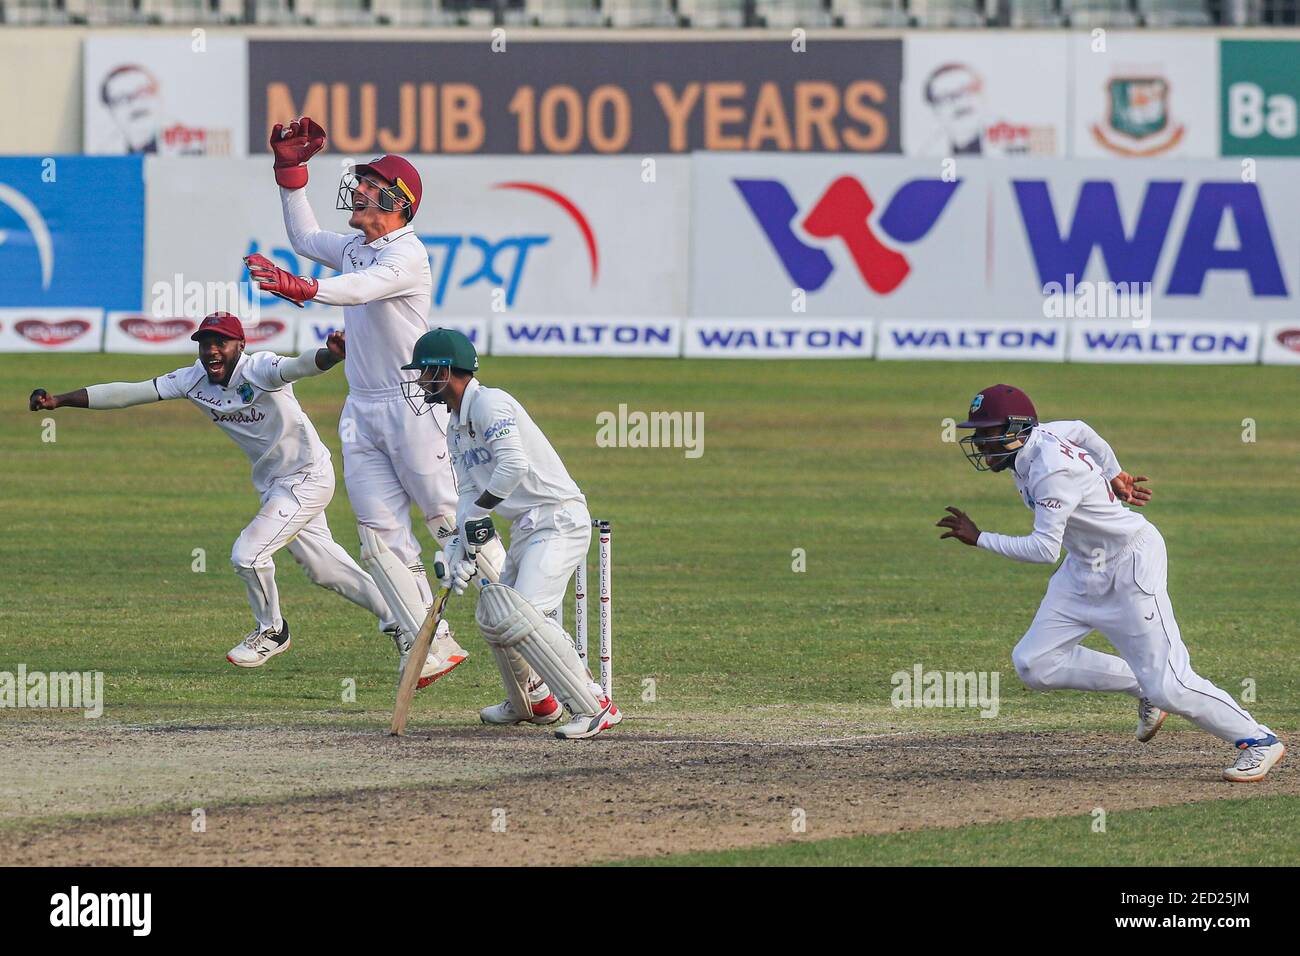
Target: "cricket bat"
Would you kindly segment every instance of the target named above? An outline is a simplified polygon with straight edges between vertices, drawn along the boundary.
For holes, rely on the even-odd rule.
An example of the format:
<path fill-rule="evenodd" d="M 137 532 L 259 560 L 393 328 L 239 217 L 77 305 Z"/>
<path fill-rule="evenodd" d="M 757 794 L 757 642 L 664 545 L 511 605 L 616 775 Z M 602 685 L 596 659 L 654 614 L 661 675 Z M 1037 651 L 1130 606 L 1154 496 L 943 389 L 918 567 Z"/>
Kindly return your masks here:
<path fill-rule="evenodd" d="M 444 587 L 439 590 L 415 640 L 401 676 L 389 735 L 403 736 L 415 690 L 438 624 L 442 619 L 446 603 L 451 593 L 450 588 Z"/>

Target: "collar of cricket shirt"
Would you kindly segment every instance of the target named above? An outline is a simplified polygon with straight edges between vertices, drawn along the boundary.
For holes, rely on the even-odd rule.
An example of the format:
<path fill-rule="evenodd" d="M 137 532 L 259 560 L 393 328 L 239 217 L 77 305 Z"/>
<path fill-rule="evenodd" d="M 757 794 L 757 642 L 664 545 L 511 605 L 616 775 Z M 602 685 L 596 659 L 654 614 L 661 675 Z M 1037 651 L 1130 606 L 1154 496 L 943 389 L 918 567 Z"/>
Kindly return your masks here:
<path fill-rule="evenodd" d="M 470 410 L 474 399 L 477 395 L 481 386 L 477 378 L 471 378 L 462 395 L 460 412 L 456 414 L 456 425 L 462 425 L 469 424 L 472 438 L 474 434 L 472 423 L 470 419 Z"/>
<path fill-rule="evenodd" d="M 366 244 L 368 247 L 376 249 L 381 248 L 401 237 L 413 233 L 413 227 L 409 224 L 384 235 Z"/>
<path fill-rule="evenodd" d="M 239 386 L 235 379 L 243 379 L 242 372 L 246 363 L 250 359 L 247 351 L 242 352 L 237 360 L 229 379 L 223 388 L 229 390 L 237 390 Z"/>
<path fill-rule="evenodd" d="M 1035 425 L 1023 446 L 1019 449 L 1015 459 L 1012 464 L 1013 472 L 1023 480 L 1027 480 L 1029 476 L 1027 470 L 1022 473 L 1021 464 L 1029 461 L 1027 453 L 1033 445 L 1039 441 L 1041 434 L 1040 429 L 1042 425 Z"/>

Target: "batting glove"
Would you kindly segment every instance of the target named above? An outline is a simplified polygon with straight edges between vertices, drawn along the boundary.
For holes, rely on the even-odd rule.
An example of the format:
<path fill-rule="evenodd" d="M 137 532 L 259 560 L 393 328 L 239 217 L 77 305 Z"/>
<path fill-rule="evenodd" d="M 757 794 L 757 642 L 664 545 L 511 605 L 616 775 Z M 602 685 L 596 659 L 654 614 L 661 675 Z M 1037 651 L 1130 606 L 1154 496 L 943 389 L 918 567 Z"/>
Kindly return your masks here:
<path fill-rule="evenodd" d="M 490 516 L 464 521 L 461 531 L 466 556 L 475 556 L 490 541 L 496 536 L 495 528 Z"/>
<path fill-rule="evenodd" d="M 477 566 L 475 562 L 462 559 L 457 562 L 450 577 L 450 586 L 454 594 L 458 596 L 463 594 L 477 573 Z"/>
<path fill-rule="evenodd" d="M 287 125 L 276 124 L 271 133 L 269 145 L 275 157 L 274 168 L 276 181 L 282 187 L 289 189 L 301 189 L 308 181 L 307 161 L 325 146 L 326 134 L 322 127 L 306 116 Z"/>
<path fill-rule="evenodd" d="M 293 303 L 301 308 L 304 302 L 315 297 L 318 291 L 318 282 L 314 279 L 294 275 L 280 268 L 260 253 L 244 257 L 244 261 L 252 278 L 261 289 Z"/>

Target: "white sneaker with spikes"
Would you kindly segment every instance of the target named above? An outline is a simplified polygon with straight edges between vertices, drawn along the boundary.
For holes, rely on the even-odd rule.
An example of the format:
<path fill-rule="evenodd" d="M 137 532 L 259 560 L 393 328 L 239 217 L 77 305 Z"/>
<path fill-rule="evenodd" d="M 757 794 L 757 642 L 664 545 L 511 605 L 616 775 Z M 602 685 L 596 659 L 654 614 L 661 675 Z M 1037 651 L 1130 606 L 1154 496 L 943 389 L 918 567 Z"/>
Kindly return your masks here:
<path fill-rule="evenodd" d="M 1138 703 L 1138 721 L 1136 731 L 1137 740 L 1144 743 L 1150 741 L 1157 733 L 1168 715 L 1166 712 L 1157 707 L 1147 697 L 1140 697 Z"/>
<path fill-rule="evenodd" d="M 287 621 L 282 619 L 281 631 L 254 629 L 226 655 L 228 661 L 238 667 L 253 668 L 261 666 L 271 658 L 288 650 L 290 646 L 290 634 Z"/>
<path fill-rule="evenodd" d="M 1247 738 L 1236 742 L 1239 754 L 1234 766 L 1227 768 L 1223 771 L 1223 779 L 1233 782 L 1256 782 L 1262 780 L 1274 765 L 1281 761 L 1287 749 L 1274 734 L 1261 738 Z"/>

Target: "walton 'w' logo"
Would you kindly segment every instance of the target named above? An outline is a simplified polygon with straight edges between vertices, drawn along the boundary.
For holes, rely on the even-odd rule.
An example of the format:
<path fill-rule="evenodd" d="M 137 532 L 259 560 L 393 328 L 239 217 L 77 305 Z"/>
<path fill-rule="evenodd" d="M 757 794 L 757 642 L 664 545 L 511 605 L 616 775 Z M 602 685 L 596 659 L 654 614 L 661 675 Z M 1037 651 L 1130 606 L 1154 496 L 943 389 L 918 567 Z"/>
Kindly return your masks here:
<path fill-rule="evenodd" d="M 799 224 L 806 234 L 819 239 L 838 238 L 845 244 L 864 282 L 876 294 L 885 295 L 897 289 L 911 271 L 906 256 L 880 242 L 868 221 L 876 204 L 859 180 L 846 175 L 835 180 Z M 801 211 L 785 186 L 775 179 L 734 179 L 737 186 L 795 285 L 807 291 L 816 291 L 829 279 L 834 267 L 826 251 L 802 242 L 790 225 Z M 898 188 L 875 223 L 879 230 L 896 243 L 913 243 L 929 233 L 961 182 L 935 179 L 912 179 Z"/>

